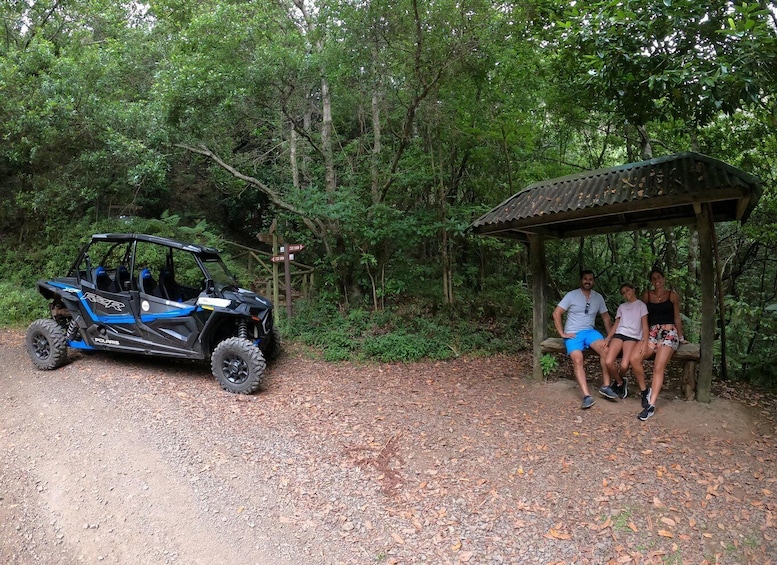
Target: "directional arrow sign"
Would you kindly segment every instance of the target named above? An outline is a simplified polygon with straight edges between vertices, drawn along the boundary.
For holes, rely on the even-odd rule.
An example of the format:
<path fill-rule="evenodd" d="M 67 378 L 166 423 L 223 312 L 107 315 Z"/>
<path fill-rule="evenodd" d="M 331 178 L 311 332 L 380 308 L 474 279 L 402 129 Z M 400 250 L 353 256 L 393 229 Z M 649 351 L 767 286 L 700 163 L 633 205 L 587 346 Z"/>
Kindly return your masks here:
<path fill-rule="evenodd" d="M 290 253 L 302 251 L 305 247 L 304 244 L 293 244 L 286 246 L 282 246 L 280 249 L 281 252 L 285 252 L 287 248 L 289 253 Z"/>
<path fill-rule="evenodd" d="M 271 257 L 271 262 L 284 262 L 285 258 L 285 255 L 276 255 Z M 289 253 L 288 258 L 291 261 L 295 260 L 294 259 L 294 255 Z"/>

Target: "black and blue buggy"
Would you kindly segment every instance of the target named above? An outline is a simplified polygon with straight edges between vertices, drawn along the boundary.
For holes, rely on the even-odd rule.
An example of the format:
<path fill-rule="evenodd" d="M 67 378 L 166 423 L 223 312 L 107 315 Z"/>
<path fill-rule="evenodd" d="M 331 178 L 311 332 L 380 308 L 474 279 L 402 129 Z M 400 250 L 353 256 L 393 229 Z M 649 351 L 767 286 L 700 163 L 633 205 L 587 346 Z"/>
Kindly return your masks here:
<path fill-rule="evenodd" d="M 250 394 L 259 390 L 268 361 L 275 359 L 281 351 L 280 335 L 274 324 L 272 303 L 261 295 L 240 287 L 226 266 L 217 249 L 145 234 L 95 234 L 82 249 L 66 277 L 37 281 L 37 289 L 50 303 L 51 318 L 33 321 L 26 334 L 26 348 L 35 366 L 41 370 L 54 370 L 68 361 L 68 349 L 107 351 L 195 360 L 210 361 L 212 373 L 224 389 L 233 393 Z"/>

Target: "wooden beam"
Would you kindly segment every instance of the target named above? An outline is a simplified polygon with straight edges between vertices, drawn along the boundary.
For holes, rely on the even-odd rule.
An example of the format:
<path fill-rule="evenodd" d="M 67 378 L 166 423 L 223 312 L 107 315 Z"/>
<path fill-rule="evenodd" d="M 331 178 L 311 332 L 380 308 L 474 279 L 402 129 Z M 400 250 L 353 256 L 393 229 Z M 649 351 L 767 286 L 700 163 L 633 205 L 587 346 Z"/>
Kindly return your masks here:
<path fill-rule="evenodd" d="M 695 343 L 685 343 L 680 345 L 678 349 L 671 358 L 670 362 L 675 362 L 684 363 L 688 361 L 699 361 L 700 357 L 700 345 Z M 566 354 L 566 347 L 563 338 L 547 338 L 541 342 L 541 353 Z M 595 352 L 591 349 L 586 349 L 584 355 L 595 355 Z"/>
<path fill-rule="evenodd" d="M 715 302 L 713 248 L 713 231 L 714 227 L 711 208 L 709 204 L 702 205 L 701 213 L 698 218 L 699 252 L 701 277 L 700 288 L 702 305 L 701 310 L 700 352 L 699 375 L 697 386 L 697 400 L 701 402 L 710 402 L 712 379 L 714 334 L 715 330 Z"/>
<path fill-rule="evenodd" d="M 743 197 L 737 202 L 736 219 L 741 221 L 745 214 L 749 206 L 752 196 Z"/>
<path fill-rule="evenodd" d="M 533 368 L 532 377 L 536 380 L 543 380 L 543 375 L 540 360 L 542 355 L 541 344 L 547 336 L 548 319 L 547 310 L 547 289 L 545 247 L 544 238 L 540 235 L 531 234 L 529 238 L 529 248 L 531 275 L 531 283 L 533 302 Z"/>

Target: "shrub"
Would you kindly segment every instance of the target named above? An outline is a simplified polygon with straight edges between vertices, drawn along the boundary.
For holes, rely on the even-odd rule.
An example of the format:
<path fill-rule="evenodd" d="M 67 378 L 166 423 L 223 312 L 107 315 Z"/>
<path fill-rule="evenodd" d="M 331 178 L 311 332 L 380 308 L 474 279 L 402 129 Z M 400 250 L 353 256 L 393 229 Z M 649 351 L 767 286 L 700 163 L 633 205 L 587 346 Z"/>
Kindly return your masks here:
<path fill-rule="evenodd" d="M 0 326 L 25 326 L 34 319 L 48 317 L 48 309 L 46 300 L 33 288 L 20 288 L 12 283 L 0 282 Z"/>
<path fill-rule="evenodd" d="M 366 360 L 411 362 L 423 359 L 441 360 L 464 354 L 473 355 L 516 351 L 524 348 L 525 323 L 517 316 L 510 314 L 504 318 L 480 320 L 465 312 L 467 306 L 434 309 L 431 305 L 417 301 L 377 312 L 359 308 L 343 311 L 332 305 L 308 301 L 298 303 L 295 316 L 286 332 L 288 336 L 318 349 L 325 360 Z"/>
<path fill-rule="evenodd" d="M 444 345 L 444 341 L 431 338 L 427 335 L 400 331 L 393 333 L 377 336 L 369 336 L 365 338 L 362 347 L 363 352 L 370 358 L 385 362 L 399 361 L 406 362 L 418 361 L 425 358 L 436 359 L 446 359 L 452 356 L 452 350 Z"/>

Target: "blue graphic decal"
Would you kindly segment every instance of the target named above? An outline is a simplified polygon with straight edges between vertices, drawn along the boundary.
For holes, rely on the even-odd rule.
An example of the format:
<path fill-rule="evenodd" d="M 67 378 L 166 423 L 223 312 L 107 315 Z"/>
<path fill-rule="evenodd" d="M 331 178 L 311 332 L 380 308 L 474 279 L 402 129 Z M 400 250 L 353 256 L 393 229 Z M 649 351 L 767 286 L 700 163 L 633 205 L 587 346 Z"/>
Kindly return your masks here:
<path fill-rule="evenodd" d="M 198 310 L 196 307 L 188 307 L 186 308 L 176 309 L 165 312 L 142 314 L 141 317 L 141 321 L 145 323 L 154 321 L 158 319 L 167 319 L 186 316 Z"/>
<path fill-rule="evenodd" d="M 52 282 L 51 285 L 76 295 L 79 299 L 85 310 L 93 322 L 128 324 L 129 323 L 134 323 L 135 319 L 131 314 L 103 315 L 97 315 L 91 308 L 89 302 L 83 292 L 75 287 L 61 283 Z M 92 297 L 97 296 L 90 292 L 88 294 Z"/>

